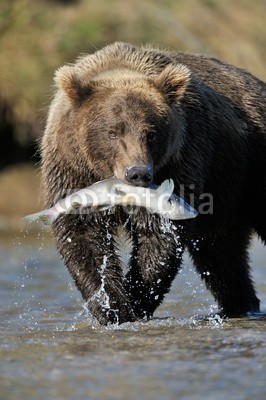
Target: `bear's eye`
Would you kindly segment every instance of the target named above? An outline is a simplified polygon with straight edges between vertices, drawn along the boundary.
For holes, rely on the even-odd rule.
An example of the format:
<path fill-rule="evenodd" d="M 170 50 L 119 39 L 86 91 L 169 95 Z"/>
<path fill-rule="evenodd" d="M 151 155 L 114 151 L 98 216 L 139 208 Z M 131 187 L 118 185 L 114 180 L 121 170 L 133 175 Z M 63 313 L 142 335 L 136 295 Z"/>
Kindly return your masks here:
<path fill-rule="evenodd" d="M 150 132 L 148 135 L 148 141 L 151 142 L 155 140 L 156 136 L 156 132 Z"/>
<path fill-rule="evenodd" d="M 110 130 L 108 133 L 110 139 L 116 139 L 117 137 L 117 131 L 113 130 Z"/>

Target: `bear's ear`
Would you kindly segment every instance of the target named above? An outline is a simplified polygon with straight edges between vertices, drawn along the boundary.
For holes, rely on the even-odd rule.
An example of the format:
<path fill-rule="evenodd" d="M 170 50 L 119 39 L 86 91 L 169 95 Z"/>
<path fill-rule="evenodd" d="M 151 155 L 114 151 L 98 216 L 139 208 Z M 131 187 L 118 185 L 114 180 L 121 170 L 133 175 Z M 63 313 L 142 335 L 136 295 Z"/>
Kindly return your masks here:
<path fill-rule="evenodd" d="M 71 102 L 79 104 L 89 96 L 92 92 L 92 88 L 89 83 L 86 83 L 80 79 L 74 71 L 74 67 L 68 66 L 63 66 L 58 69 L 55 74 L 54 79 L 57 87 L 65 92 L 68 96 Z"/>
<path fill-rule="evenodd" d="M 180 64 L 176 65 L 169 65 L 154 79 L 154 83 L 157 88 L 165 95 L 169 103 L 172 103 L 178 100 L 184 95 L 185 91 L 190 79 L 190 71 L 185 65 Z"/>

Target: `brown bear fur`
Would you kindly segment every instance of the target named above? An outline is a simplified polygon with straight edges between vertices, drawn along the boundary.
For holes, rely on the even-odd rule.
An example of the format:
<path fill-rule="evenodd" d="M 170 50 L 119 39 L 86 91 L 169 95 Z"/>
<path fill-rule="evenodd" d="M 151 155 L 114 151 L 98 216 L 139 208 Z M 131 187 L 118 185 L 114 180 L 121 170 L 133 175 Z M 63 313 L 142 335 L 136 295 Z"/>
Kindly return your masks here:
<path fill-rule="evenodd" d="M 80 213 L 60 216 L 53 225 L 59 251 L 92 313 L 101 323 L 133 321 L 139 318 L 151 316 L 169 290 L 172 281 L 180 268 L 183 250 L 188 249 L 199 272 L 219 304 L 222 313 L 228 316 L 236 316 L 259 310 L 259 303 L 250 278 L 247 251 L 251 235 L 254 230 L 266 241 L 266 225 L 264 207 L 266 196 L 265 159 L 266 149 L 265 84 L 245 71 L 213 58 L 197 55 L 167 52 L 123 43 L 114 43 L 93 54 L 82 57 L 74 65 L 61 67 L 55 74 L 57 91 L 51 105 L 41 147 L 43 183 L 47 206 L 51 206 L 69 190 L 77 190 L 100 180 L 115 176 L 124 181 L 126 167 L 133 165 L 153 165 L 153 181 L 158 184 L 170 177 L 175 181 L 175 193 L 180 193 L 180 188 L 185 186 L 184 197 L 189 202 L 192 190 L 195 201 L 194 206 L 200 210 L 202 193 L 211 193 L 214 207 L 212 214 L 200 213 L 196 219 L 164 226 L 158 216 L 151 216 L 143 209 L 130 216 L 119 206 L 114 212 Z M 122 225 L 133 244 L 128 272 L 124 274 L 121 260 L 117 252 L 117 233 Z"/>

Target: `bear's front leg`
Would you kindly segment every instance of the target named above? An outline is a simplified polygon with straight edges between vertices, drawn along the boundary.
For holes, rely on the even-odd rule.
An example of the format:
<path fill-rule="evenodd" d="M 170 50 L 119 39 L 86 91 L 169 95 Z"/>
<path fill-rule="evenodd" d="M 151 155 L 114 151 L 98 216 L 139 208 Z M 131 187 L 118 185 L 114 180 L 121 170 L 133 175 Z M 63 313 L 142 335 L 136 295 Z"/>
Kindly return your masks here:
<path fill-rule="evenodd" d="M 184 247 L 179 240 L 178 230 L 173 223 L 161 220 L 160 217 L 147 215 L 143 217 L 142 213 L 142 219 L 134 218 L 132 231 L 133 241 L 133 250 L 129 272 L 127 274 L 125 283 L 135 315 L 140 318 L 150 318 L 156 309 L 162 302 L 165 294 L 169 291 L 171 284 L 177 273 L 181 264 Z"/>
<path fill-rule="evenodd" d="M 66 265 L 83 297 L 88 302 L 88 307 L 93 316 L 102 324 L 115 323 L 120 323 L 137 320 L 134 313 L 124 287 L 123 286 L 123 277 L 122 268 L 118 258 L 115 253 L 112 235 L 113 226 L 114 222 L 106 216 L 105 220 L 98 214 L 88 215 L 66 215 L 61 217 L 54 223 L 53 228 L 57 241 L 57 246 L 63 258 Z"/>

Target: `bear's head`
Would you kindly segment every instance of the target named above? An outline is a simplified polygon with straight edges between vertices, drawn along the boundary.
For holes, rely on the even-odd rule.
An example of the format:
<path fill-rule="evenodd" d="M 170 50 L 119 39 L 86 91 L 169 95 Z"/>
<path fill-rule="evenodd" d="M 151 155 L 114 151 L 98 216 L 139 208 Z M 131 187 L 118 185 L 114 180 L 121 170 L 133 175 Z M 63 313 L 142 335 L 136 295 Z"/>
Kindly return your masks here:
<path fill-rule="evenodd" d="M 62 67 L 56 72 L 55 81 L 59 90 L 58 96 L 61 106 L 54 109 L 57 114 L 58 125 L 61 126 L 59 142 L 67 144 L 70 157 L 71 150 L 76 157 L 77 163 L 82 159 L 98 180 L 114 177 L 128 182 L 134 185 L 146 186 L 153 180 L 153 174 L 157 171 L 173 157 L 177 157 L 182 140 L 184 125 L 182 108 L 180 104 L 190 78 L 190 71 L 183 65 L 168 65 L 159 74 L 147 75 L 128 68 L 113 67 L 95 74 L 86 73 L 75 65 Z"/>

